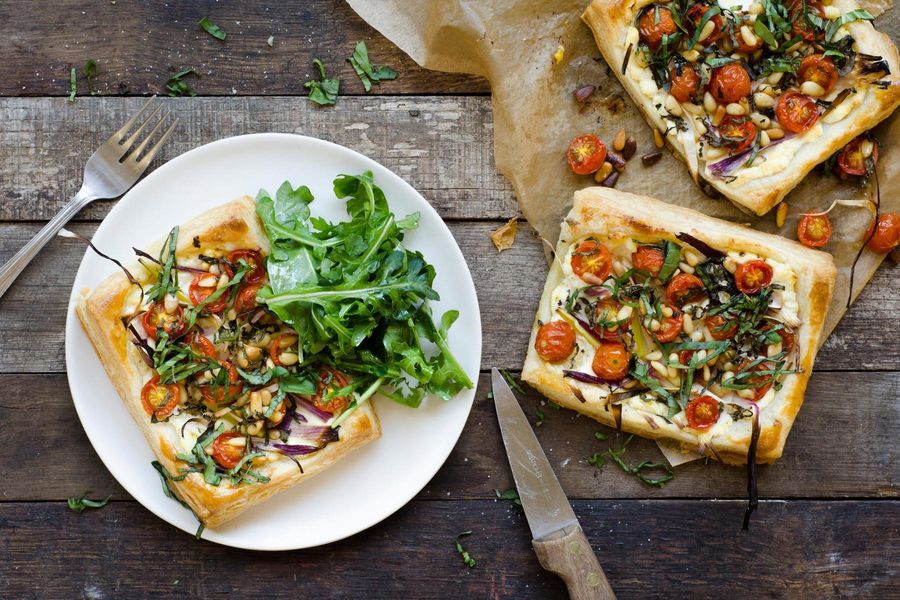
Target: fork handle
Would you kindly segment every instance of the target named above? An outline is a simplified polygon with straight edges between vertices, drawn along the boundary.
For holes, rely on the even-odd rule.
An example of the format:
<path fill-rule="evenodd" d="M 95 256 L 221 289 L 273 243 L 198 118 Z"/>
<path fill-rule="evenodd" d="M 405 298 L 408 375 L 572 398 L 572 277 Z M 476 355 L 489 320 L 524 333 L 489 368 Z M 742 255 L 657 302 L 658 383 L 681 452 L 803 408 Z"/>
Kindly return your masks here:
<path fill-rule="evenodd" d="M 32 260 L 36 255 L 59 231 L 64 225 L 88 203 L 97 197 L 83 187 L 80 191 L 20 250 L 5 264 L 0 269 L 0 297 L 2 297 L 18 276 Z"/>

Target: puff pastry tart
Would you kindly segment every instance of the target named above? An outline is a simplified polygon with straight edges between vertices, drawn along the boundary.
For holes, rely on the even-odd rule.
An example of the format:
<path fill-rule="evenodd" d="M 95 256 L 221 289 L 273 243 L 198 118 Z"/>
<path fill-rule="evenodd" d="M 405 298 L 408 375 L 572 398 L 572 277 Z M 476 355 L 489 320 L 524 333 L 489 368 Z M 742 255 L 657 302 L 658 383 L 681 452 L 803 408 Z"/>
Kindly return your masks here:
<path fill-rule="evenodd" d="M 555 402 L 625 431 L 652 438 L 665 438 L 723 462 L 744 463 L 751 452 L 758 462 L 770 462 L 781 456 L 787 435 L 803 401 L 836 275 L 831 256 L 777 236 L 762 233 L 656 200 L 596 186 L 575 193 L 573 210 L 566 217 L 538 311 L 522 378 Z M 751 439 L 759 439 L 753 452 Z"/>
<path fill-rule="evenodd" d="M 694 180 L 721 193 L 743 210 L 762 216 L 781 201 L 816 165 L 826 160 L 853 139 L 889 116 L 900 102 L 900 58 L 890 38 L 872 28 L 872 16 L 852 0 L 678 0 L 654 3 L 648 0 L 594 0 L 581 17 L 591 28 L 602 54 L 652 127 L 663 133 L 669 146 L 686 164 Z"/>
<path fill-rule="evenodd" d="M 268 497 L 326 469 L 348 454 L 380 436 L 380 425 L 371 403 L 362 405 L 334 427 L 349 399 L 332 393 L 348 385 L 347 376 L 331 368 L 299 362 L 296 333 L 256 303 L 257 291 L 265 284 L 268 241 L 254 211 L 254 200 L 244 197 L 202 214 L 171 233 L 154 247 L 140 254 L 139 262 L 82 294 L 77 303 L 77 314 L 116 389 L 153 449 L 166 490 L 187 505 L 206 527 L 217 527 Z"/>

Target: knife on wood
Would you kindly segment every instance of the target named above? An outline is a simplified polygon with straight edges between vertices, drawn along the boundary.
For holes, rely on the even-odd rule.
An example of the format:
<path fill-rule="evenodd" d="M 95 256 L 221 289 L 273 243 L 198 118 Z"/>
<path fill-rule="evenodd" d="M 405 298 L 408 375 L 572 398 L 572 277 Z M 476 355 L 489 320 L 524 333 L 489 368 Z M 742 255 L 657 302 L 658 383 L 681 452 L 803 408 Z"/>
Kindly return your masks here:
<path fill-rule="evenodd" d="M 615 600 L 615 595 L 527 419 L 514 395 L 498 369 L 492 369 L 492 385 L 495 405 L 504 444 L 518 492 L 533 538 L 533 547 L 542 567 L 562 577 L 573 600 Z"/>

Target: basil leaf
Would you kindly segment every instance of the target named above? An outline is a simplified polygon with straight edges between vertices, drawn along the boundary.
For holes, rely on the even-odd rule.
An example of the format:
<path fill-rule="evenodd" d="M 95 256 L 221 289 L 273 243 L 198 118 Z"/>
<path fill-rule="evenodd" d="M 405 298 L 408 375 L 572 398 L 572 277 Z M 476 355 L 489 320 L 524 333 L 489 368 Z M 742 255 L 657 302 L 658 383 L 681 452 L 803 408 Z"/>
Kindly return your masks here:
<path fill-rule="evenodd" d="M 96 91 L 92 85 L 97 73 L 97 61 L 94 59 L 88 59 L 83 66 L 82 71 L 88 83 L 88 87 L 90 95 L 96 95 Z"/>
<path fill-rule="evenodd" d="M 857 9 L 845 14 L 836 19 L 829 21 L 825 29 L 825 39 L 829 42 L 833 40 L 839 28 L 844 25 L 859 20 L 874 20 L 874 16 L 864 9 Z"/>
<path fill-rule="evenodd" d="M 678 267 L 681 257 L 681 249 L 679 245 L 669 241 L 665 241 L 664 246 L 665 254 L 664 263 L 660 269 L 658 276 L 661 282 L 666 283 L 671 276 Z"/>
<path fill-rule="evenodd" d="M 762 18 L 758 18 L 754 23 L 754 31 L 769 47 L 773 49 L 778 47 L 778 43 L 772 33 L 765 24 Z"/>
<path fill-rule="evenodd" d="M 189 96 L 196 96 L 196 93 L 184 79 L 187 76 L 191 74 L 199 76 L 194 69 L 189 67 L 181 70 L 176 73 L 169 78 L 166 83 L 166 88 L 170 96 L 174 97 Z"/>
<path fill-rule="evenodd" d="M 70 91 L 68 101 L 70 102 L 74 102 L 76 97 L 77 89 L 77 75 L 76 70 L 73 66 L 70 71 L 69 86 Z"/>
<path fill-rule="evenodd" d="M 308 97 L 310 100 L 322 106 L 335 104 L 339 91 L 340 84 L 339 80 L 327 77 L 323 64 L 320 59 L 316 58 L 312 61 L 319 71 L 320 76 L 319 80 L 315 80 L 307 81 L 303 86 L 310 90 Z"/>
<path fill-rule="evenodd" d="M 371 91 L 373 81 L 394 80 L 397 76 L 397 72 L 387 66 L 375 67 L 372 66 L 369 59 L 367 47 L 364 41 L 358 41 L 351 57 L 347 59 L 360 79 L 367 93 Z"/>
<path fill-rule="evenodd" d="M 106 506 L 111 496 L 111 494 L 100 500 L 93 500 L 83 496 L 79 497 L 69 497 L 67 501 L 68 508 L 73 511 L 79 513 L 83 512 L 86 508 L 98 509 Z"/>
<path fill-rule="evenodd" d="M 721 13 L 721 7 L 717 5 L 710 7 L 703 15 L 697 25 L 693 35 L 690 40 L 687 47 L 689 49 L 693 49 L 698 42 L 700 36 L 707 22 L 715 16 Z"/>
<path fill-rule="evenodd" d="M 215 38 L 222 41 L 226 40 L 226 33 L 217 25 L 211 22 L 208 17 L 203 17 L 198 23 L 200 27 L 210 35 Z"/>
<path fill-rule="evenodd" d="M 472 534 L 472 531 L 465 531 L 458 534 L 456 540 L 456 549 L 462 558 L 467 567 L 471 568 L 476 566 L 476 562 L 470 555 L 463 547 L 460 542 L 461 538 L 466 537 Z"/>

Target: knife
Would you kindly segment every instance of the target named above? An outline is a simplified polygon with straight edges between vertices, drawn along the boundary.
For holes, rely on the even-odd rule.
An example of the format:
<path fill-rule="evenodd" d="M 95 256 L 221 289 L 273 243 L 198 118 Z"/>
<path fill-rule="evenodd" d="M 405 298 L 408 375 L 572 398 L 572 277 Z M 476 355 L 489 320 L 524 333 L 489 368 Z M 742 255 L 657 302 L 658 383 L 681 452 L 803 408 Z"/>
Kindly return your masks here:
<path fill-rule="evenodd" d="M 533 538 L 533 547 L 542 567 L 562 577 L 573 600 L 615 600 L 615 595 L 531 427 L 510 388 L 499 371 L 495 367 L 492 371 L 492 385 L 495 405 L 504 444 L 518 492 Z"/>

